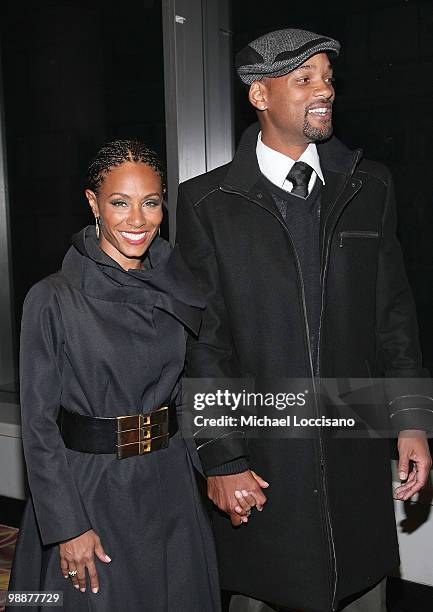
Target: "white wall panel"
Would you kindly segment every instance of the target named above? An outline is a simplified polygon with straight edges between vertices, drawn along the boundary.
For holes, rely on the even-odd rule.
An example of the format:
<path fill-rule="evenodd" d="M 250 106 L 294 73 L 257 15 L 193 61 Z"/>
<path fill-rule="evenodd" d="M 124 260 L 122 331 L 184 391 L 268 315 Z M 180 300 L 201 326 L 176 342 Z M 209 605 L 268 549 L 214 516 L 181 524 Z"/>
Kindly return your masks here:
<path fill-rule="evenodd" d="M 0 402 L 0 496 L 10 497 L 17 499 L 25 499 L 26 495 L 26 476 L 21 437 L 20 416 L 20 406 L 14 403 L 4 402 Z"/>

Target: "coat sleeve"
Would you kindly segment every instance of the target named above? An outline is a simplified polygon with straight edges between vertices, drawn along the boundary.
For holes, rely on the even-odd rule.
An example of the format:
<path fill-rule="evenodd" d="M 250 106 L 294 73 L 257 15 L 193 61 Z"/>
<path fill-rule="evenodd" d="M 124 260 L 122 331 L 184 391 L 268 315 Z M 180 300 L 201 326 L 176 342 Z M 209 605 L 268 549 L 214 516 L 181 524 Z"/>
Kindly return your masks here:
<path fill-rule="evenodd" d="M 189 196 L 185 185 L 181 185 L 179 189 L 177 215 L 177 234 L 176 239 L 185 260 L 199 283 L 206 300 L 206 307 L 203 316 L 201 329 L 198 338 L 188 338 L 186 372 L 189 378 L 230 379 L 237 375 L 236 358 L 222 290 L 220 284 L 217 259 L 212 240 L 199 216 L 197 208 Z M 209 475 L 237 473 L 248 469 L 246 440 L 242 431 L 225 431 L 221 429 L 217 438 L 211 437 L 203 430 L 194 432 L 198 452 L 205 473 Z"/>
<path fill-rule="evenodd" d="M 387 184 L 387 193 L 383 219 L 377 283 L 377 331 L 379 358 L 386 381 L 386 391 L 389 404 L 391 421 L 393 430 L 398 432 L 404 429 L 420 429 L 433 431 L 433 387 L 428 370 L 423 368 L 415 304 L 406 274 L 401 248 L 396 234 L 397 218 L 393 182 L 390 175 Z"/>
<path fill-rule="evenodd" d="M 42 541 L 45 545 L 67 540 L 77 536 L 91 528 L 88 518 L 68 464 L 65 447 L 56 422 L 61 402 L 62 380 L 63 335 L 60 310 L 53 286 L 47 281 L 42 281 L 31 289 L 24 303 L 21 332 L 20 351 L 20 396 L 23 445 L 26 460 L 29 484 Z"/>

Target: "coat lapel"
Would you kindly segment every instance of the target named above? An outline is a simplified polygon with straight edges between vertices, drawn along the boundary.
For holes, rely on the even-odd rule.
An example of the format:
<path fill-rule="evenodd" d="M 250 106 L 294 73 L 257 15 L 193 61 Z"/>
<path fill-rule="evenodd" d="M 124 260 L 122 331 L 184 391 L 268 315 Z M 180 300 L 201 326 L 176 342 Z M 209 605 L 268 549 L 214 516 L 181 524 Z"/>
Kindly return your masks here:
<path fill-rule="evenodd" d="M 263 208 L 267 210 L 283 222 L 277 209 L 271 197 L 262 188 L 262 182 L 263 176 L 260 170 L 257 159 L 256 150 L 257 139 L 260 128 L 259 124 L 255 123 L 248 128 L 243 135 L 240 142 L 234 158 L 224 179 L 220 187 L 222 191 L 239 194 Z"/>
<path fill-rule="evenodd" d="M 321 192 L 321 228 L 323 224 L 323 221 L 328 215 L 339 193 L 341 193 L 347 177 L 343 174 L 334 172 L 324 168 L 322 169 L 325 181 L 325 185 L 323 185 Z"/>

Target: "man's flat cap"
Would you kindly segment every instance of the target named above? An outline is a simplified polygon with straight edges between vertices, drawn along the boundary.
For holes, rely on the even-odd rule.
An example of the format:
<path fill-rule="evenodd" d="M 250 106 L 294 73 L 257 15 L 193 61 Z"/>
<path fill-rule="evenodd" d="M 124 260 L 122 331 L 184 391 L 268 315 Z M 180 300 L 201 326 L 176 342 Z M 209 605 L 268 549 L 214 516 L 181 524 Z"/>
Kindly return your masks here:
<path fill-rule="evenodd" d="M 244 83 L 249 85 L 255 80 L 259 80 L 265 77 L 276 77 L 285 75 L 298 67 L 314 54 L 325 52 L 337 56 L 340 49 L 339 42 L 331 38 L 300 29 L 283 29 L 266 34 L 255 40 L 238 52 L 236 56 L 235 65 L 239 76 Z"/>

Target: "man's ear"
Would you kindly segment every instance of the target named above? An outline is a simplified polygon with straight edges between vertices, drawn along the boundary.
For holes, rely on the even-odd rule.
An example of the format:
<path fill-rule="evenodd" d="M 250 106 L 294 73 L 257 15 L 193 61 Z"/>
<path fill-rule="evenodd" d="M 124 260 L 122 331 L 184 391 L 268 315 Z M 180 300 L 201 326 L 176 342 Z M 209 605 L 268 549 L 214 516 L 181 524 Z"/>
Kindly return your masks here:
<path fill-rule="evenodd" d="M 267 89 L 265 83 L 262 81 L 253 81 L 250 87 L 248 96 L 250 102 L 255 109 L 259 111 L 263 111 L 267 109 Z"/>
<path fill-rule="evenodd" d="M 95 217 L 96 218 L 100 216 L 99 209 L 97 202 L 97 199 L 95 194 L 92 190 L 88 189 L 85 190 L 85 195 Z"/>

